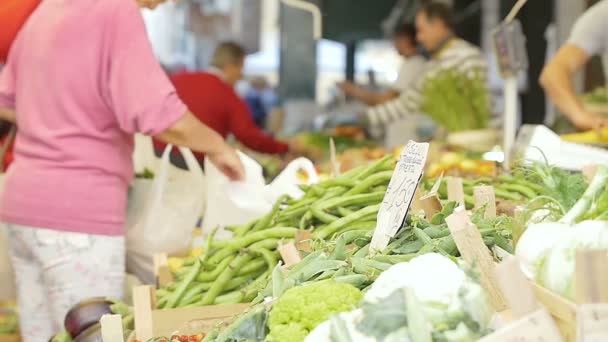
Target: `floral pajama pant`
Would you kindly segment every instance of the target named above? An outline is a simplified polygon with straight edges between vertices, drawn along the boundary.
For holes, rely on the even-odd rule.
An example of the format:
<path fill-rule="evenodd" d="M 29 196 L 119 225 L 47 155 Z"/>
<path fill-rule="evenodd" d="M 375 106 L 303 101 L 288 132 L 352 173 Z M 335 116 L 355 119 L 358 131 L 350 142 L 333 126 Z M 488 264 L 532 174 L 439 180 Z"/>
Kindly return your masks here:
<path fill-rule="evenodd" d="M 85 299 L 96 297 L 122 298 L 124 290 L 125 266 L 125 238 L 121 236 L 104 236 L 66 232 L 7 224 L 9 252 L 15 273 L 20 319 L 20 328 L 23 342 L 47 342 L 51 336 L 62 330 L 65 315 L 72 306 Z"/>

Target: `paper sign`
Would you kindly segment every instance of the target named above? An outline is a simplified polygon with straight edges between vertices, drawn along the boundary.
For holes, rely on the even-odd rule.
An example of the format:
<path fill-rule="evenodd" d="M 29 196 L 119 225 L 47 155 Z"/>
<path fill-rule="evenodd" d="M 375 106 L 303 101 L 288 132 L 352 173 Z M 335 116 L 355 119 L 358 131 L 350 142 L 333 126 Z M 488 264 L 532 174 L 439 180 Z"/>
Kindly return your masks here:
<path fill-rule="evenodd" d="M 479 342 L 561 342 L 563 339 L 553 319 L 546 310 L 541 309 L 516 321 L 493 333 L 479 340 Z"/>
<path fill-rule="evenodd" d="M 582 342 L 603 342 L 608 341 L 608 304 L 586 304 L 577 306 L 577 341 Z"/>
<path fill-rule="evenodd" d="M 372 239 L 371 246 L 372 252 L 383 250 L 388 244 L 391 238 L 394 237 L 402 226 L 411 204 L 422 176 L 429 148 L 429 144 L 410 141 L 402 152 L 393 174 L 379 211 L 376 228 Z"/>

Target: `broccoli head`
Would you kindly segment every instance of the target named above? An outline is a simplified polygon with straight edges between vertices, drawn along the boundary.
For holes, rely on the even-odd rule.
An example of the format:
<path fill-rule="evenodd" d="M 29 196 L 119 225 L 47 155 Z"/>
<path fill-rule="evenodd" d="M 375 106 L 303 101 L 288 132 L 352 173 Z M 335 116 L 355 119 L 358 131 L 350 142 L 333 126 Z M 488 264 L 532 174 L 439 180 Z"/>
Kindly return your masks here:
<path fill-rule="evenodd" d="M 352 285 L 339 283 L 332 280 L 328 280 L 288 289 L 273 306 L 269 316 L 268 327 L 270 331 L 266 341 L 271 342 L 301 342 L 316 326 L 325 321 L 333 314 L 352 310 L 356 307 L 362 298 L 362 293 Z"/>

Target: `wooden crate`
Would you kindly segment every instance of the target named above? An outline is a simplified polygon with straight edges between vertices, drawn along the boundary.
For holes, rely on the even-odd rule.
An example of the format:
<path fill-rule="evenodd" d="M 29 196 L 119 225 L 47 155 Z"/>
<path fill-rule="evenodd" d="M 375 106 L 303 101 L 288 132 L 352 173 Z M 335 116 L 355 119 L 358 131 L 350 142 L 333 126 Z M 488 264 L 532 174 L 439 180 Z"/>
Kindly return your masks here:
<path fill-rule="evenodd" d="M 140 286 L 133 289 L 135 325 L 136 336 L 139 341 L 146 341 L 153 337 L 165 336 L 169 337 L 178 329 L 184 325 L 194 321 L 202 330 L 197 332 L 206 333 L 213 329 L 218 323 L 232 320 L 237 315 L 246 311 L 251 304 L 216 305 L 193 308 L 186 308 L 155 310 L 155 295 L 153 287 L 149 286 Z"/>
<path fill-rule="evenodd" d="M 556 322 L 566 342 L 576 342 L 576 331 L 577 327 L 576 322 L 576 304 L 569 300 L 558 295 L 534 282 L 531 282 L 534 293 L 536 297 L 551 314 Z"/>
<path fill-rule="evenodd" d="M 19 335 L 0 335 L 0 342 L 21 342 L 21 339 Z"/>

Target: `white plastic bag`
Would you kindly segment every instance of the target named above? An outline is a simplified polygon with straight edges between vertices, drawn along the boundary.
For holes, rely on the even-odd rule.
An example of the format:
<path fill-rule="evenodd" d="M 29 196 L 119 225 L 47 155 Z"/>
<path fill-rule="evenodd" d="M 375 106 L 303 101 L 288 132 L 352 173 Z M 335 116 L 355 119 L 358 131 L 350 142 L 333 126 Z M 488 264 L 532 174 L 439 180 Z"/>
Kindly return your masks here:
<path fill-rule="evenodd" d="M 203 211 L 205 202 L 205 178 L 202 170 L 196 159 L 190 150 L 183 148 L 179 148 L 189 169 L 188 171 L 177 169 L 170 164 L 169 157 L 172 148 L 170 144 L 165 150 L 162 156 L 159 167 L 153 180 L 136 180 L 130 192 L 127 237 L 127 269 L 146 283 L 154 282 L 153 267 L 153 255 L 159 253 L 178 254 L 187 250 L 192 242 L 192 232 Z"/>
<path fill-rule="evenodd" d="M 218 239 L 229 237 L 231 233 L 222 229 L 228 226 L 244 224 L 262 216 L 271 210 L 273 205 L 280 196 L 287 194 L 294 198 L 300 198 L 304 193 L 299 189 L 298 184 L 313 184 L 318 182 L 319 178 L 312 162 L 305 158 L 300 158 L 290 163 L 282 173 L 269 185 L 265 184 L 262 168 L 258 163 L 243 153 L 238 152 L 246 172 L 246 182 L 231 182 L 212 164 L 206 159 L 205 166 L 207 185 L 207 206 L 203 220 L 203 234 L 208 234 L 217 227 L 221 229 L 214 235 Z M 308 180 L 304 182 L 298 181 L 297 174 L 300 169 L 307 173 Z"/>

